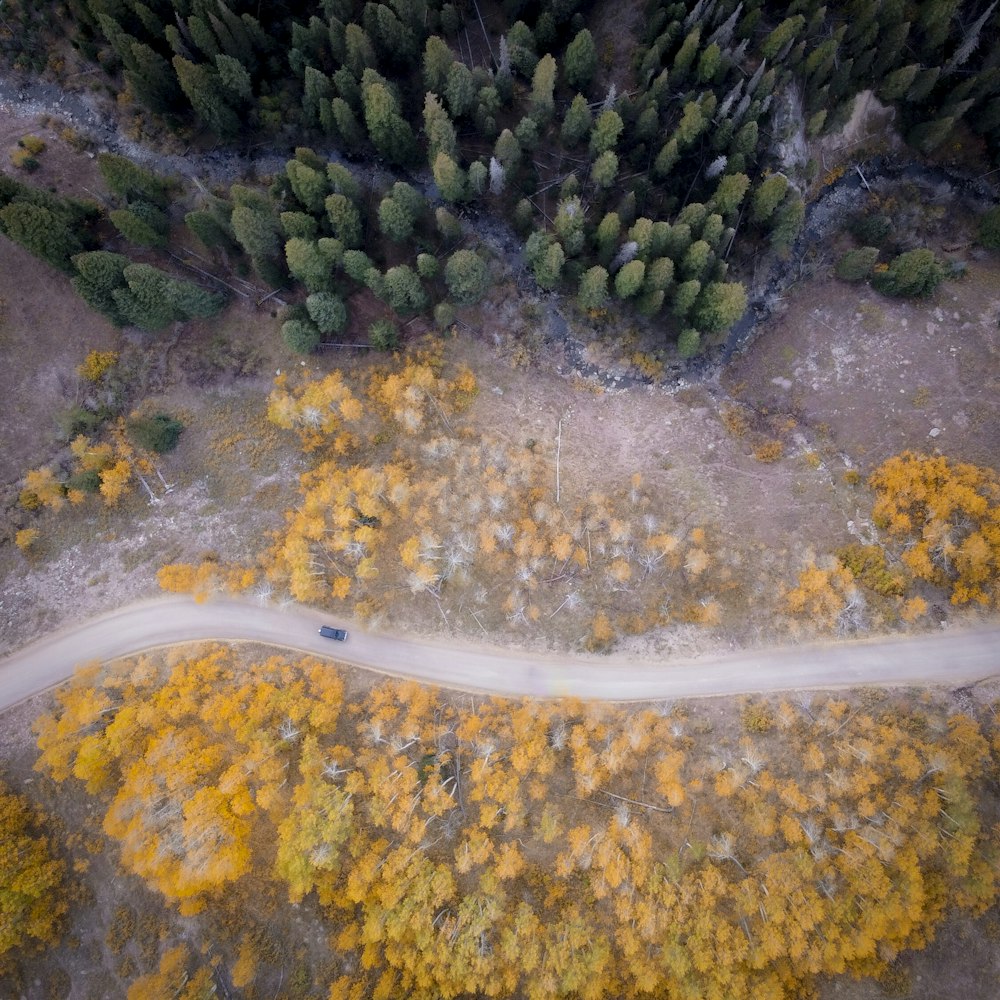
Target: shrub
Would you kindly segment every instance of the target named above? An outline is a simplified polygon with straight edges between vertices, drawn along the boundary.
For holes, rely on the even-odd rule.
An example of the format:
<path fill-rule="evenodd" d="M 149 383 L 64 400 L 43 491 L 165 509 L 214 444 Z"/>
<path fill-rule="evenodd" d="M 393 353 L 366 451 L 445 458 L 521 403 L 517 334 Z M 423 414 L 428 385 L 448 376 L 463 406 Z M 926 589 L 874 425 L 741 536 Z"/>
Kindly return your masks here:
<path fill-rule="evenodd" d="M 700 345 L 700 334 L 698 330 L 689 327 L 682 330 L 678 338 L 677 345 L 678 353 L 681 358 L 688 359 L 693 357 L 698 353 Z"/>
<path fill-rule="evenodd" d="M 741 722 L 746 732 L 761 734 L 770 731 L 774 725 L 774 714 L 770 704 L 764 701 L 746 703 L 741 710 Z"/>
<path fill-rule="evenodd" d="M 387 319 L 381 319 L 372 323 L 369 328 L 369 344 L 377 350 L 384 351 L 395 350 L 399 344 L 399 332 L 395 325 Z"/>
<path fill-rule="evenodd" d="M 348 317 L 347 309 L 343 301 L 335 294 L 328 292 L 318 292 L 310 295 L 306 300 L 306 306 L 309 316 L 316 325 L 320 333 L 325 334 L 340 332 L 346 327 Z"/>
<path fill-rule="evenodd" d="M 977 236 L 979 243 L 986 248 L 994 250 L 1000 250 L 1000 206 L 996 206 L 985 213 L 979 221 Z"/>
<path fill-rule="evenodd" d="M 849 225 L 849 230 L 856 239 L 866 246 L 879 246 L 886 240 L 892 230 L 892 224 L 889 218 L 880 214 L 856 216 Z"/>
<path fill-rule="evenodd" d="M 859 582 L 883 596 L 902 596 L 906 587 L 906 578 L 901 572 L 889 570 L 884 550 L 877 545 L 862 545 L 854 543 L 838 550 L 837 557 L 841 564 L 847 568 Z"/>
<path fill-rule="evenodd" d="M 444 277 L 452 297 L 458 304 L 473 304 L 482 298 L 489 286 L 489 273 L 485 263 L 474 251 L 462 249 L 452 255 L 445 266 Z"/>
<path fill-rule="evenodd" d="M 879 253 L 877 248 L 870 246 L 866 246 L 849 251 L 836 263 L 835 272 L 839 279 L 850 282 L 859 282 L 867 280 L 870 276 L 877 261 Z"/>
<path fill-rule="evenodd" d="M 315 350 L 322 338 L 319 328 L 312 322 L 302 319 L 291 319 L 283 323 L 281 329 L 282 337 L 287 347 L 296 353 L 307 354 Z"/>
<path fill-rule="evenodd" d="M 929 249 L 918 249 L 901 254 L 892 261 L 885 272 L 875 274 L 872 283 L 881 292 L 898 297 L 923 297 L 932 294 L 945 278 L 946 274 L 944 267 Z"/>
<path fill-rule="evenodd" d="M 184 426 L 182 422 L 164 413 L 158 413 L 148 417 L 138 416 L 130 418 L 126 424 L 126 430 L 131 441 L 140 448 L 160 454 L 168 452 L 175 448 Z"/>

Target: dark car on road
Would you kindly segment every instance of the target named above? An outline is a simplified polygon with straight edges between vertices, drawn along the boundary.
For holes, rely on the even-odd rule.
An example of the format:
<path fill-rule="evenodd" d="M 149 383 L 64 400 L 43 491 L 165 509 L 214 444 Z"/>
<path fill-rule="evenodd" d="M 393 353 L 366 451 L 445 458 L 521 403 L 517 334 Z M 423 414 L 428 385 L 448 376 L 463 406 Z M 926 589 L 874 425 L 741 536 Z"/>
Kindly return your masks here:
<path fill-rule="evenodd" d="M 321 636 L 332 639 L 342 641 L 347 640 L 348 634 L 346 630 L 325 625 L 317 630 Z"/>

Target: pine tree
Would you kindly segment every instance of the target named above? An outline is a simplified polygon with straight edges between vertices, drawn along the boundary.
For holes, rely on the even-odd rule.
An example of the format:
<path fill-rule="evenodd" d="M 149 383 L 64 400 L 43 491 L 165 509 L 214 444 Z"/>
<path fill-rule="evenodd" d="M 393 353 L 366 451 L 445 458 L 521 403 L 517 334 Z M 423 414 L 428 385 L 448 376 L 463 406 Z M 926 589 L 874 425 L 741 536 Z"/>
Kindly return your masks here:
<path fill-rule="evenodd" d="M 641 260 L 632 260 L 621 268 L 616 275 L 614 284 L 617 296 L 622 299 L 627 299 L 637 294 L 641 288 L 645 277 L 646 266 Z"/>
<path fill-rule="evenodd" d="M 76 273 L 71 282 L 75 290 L 87 304 L 104 315 L 116 325 L 123 326 L 127 321 L 112 294 L 115 289 L 125 287 L 124 268 L 130 263 L 127 257 L 105 251 L 93 251 L 75 255 L 71 260 Z"/>
<path fill-rule="evenodd" d="M 445 267 L 444 276 L 451 296 L 457 303 L 466 305 L 478 302 L 485 294 L 489 287 L 489 273 L 485 262 L 474 251 L 462 249 L 455 252 L 449 259 Z"/>
<path fill-rule="evenodd" d="M 591 167 L 590 180 L 597 188 L 610 188 L 617 178 L 619 163 L 617 155 L 612 150 L 607 150 L 599 155 Z"/>
<path fill-rule="evenodd" d="M 750 215 L 751 221 L 759 224 L 767 221 L 784 198 L 788 188 L 788 181 L 782 174 L 775 174 L 765 179 L 755 190 L 752 198 Z"/>
<path fill-rule="evenodd" d="M 554 91 L 556 75 L 556 62 L 552 54 L 547 54 L 539 60 L 532 77 L 532 86 L 530 98 L 533 117 L 542 122 L 546 122 L 551 118 L 554 111 Z"/>
<path fill-rule="evenodd" d="M 343 247 L 339 240 L 329 239 L 314 240 L 310 238 L 292 237 L 285 243 L 285 258 L 290 274 L 311 292 L 332 292 L 335 268 L 342 262 L 344 252 Z"/>
<path fill-rule="evenodd" d="M 176 75 L 170 63 L 149 46 L 140 42 L 133 42 L 131 46 L 131 56 L 125 75 L 129 88 L 140 103 L 156 114 L 166 115 L 176 111 L 181 95 Z"/>
<path fill-rule="evenodd" d="M 329 184 L 326 174 L 294 158 L 286 163 L 285 171 L 293 193 L 306 211 L 314 215 L 320 215 L 324 210 L 324 203 L 329 191 Z"/>
<path fill-rule="evenodd" d="M 306 308 L 310 318 L 322 334 L 327 335 L 341 332 L 347 327 L 348 315 L 346 306 L 340 297 L 328 291 L 311 293 L 306 300 Z"/>
<path fill-rule="evenodd" d="M 396 314 L 405 315 L 424 309 L 427 304 L 427 297 L 417 274 L 408 265 L 399 265 L 389 269 L 385 275 L 384 287 L 386 301 Z"/>
<path fill-rule="evenodd" d="M 465 173 L 457 163 L 447 154 L 440 152 L 435 158 L 432 169 L 434 180 L 443 199 L 450 202 L 462 201 L 466 196 L 466 180 Z"/>
<path fill-rule="evenodd" d="M 426 91 L 439 95 L 443 94 L 449 71 L 454 61 L 454 57 L 450 49 L 442 39 L 434 34 L 426 39 L 423 63 L 423 78 Z"/>
<path fill-rule="evenodd" d="M 35 256 L 56 268 L 67 273 L 72 273 L 71 258 L 85 249 L 73 231 L 56 215 L 46 208 L 24 202 L 13 202 L 0 210 L 0 230 L 9 238 L 18 243 Z"/>
<path fill-rule="evenodd" d="M 237 106 L 242 101 L 247 102 L 253 99 L 253 91 L 252 78 L 244 66 L 236 59 L 231 56 L 220 53 L 215 60 L 218 81 L 230 101 Z"/>
<path fill-rule="evenodd" d="M 590 132 L 593 120 L 587 101 L 582 94 L 577 94 L 573 99 L 561 126 L 560 135 L 561 140 L 564 145 L 571 148 L 579 144 Z"/>
<path fill-rule="evenodd" d="M 323 109 L 328 106 L 334 94 L 332 82 L 327 75 L 312 66 L 306 66 L 304 70 L 303 85 L 303 113 L 308 124 L 315 126 L 323 122 Z"/>
<path fill-rule="evenodd" d="M 745 287 L 740 283 L 711 282 L 702 289 L 692 311 L 693 325 L 703 332 L 719 333 L 727 329 L 742 316 L 746 309 L 747 297 Z"/>
<path fill-rule="evenodd" d="M 456 118 L 466 115 L 472 110 L 476 95 L 476 88 L 472 73 L 462 62 L 454 61 L 448 72 L 444 95 L 448 103 L 448 107 L 451 115 Z"/>
<path fill-rule="evenodd" d="M 402 165 L 412 162 L 416 149 L 415 139 L 409 125 L 400 114 L 398 104 L 385 83 L 378 79 L 362 85 L 362 91 L 365 119 L 370 138 L 376 149 L 394 163 Z"/>
<path fill-rule="evenodd" d="M 454 126 L 447 112 L 436 95 L 428 92 L 425 97 L 424 110 L 424 128 L 427 139 L 429 161 L 432 165 L 438 153 L 442 152 L 454 159 L 457 154 L 457 139 Z"/>
<path fill-rule="evenodd" d="M 521 147 L 513 133 L 508 129 L 504 129 L 498 138 L 494 148 L 494 155 L 508 173 L 516 170 L 520 162 L 521 156 Z"/>
<path fill-rule="evenodd" d="M 281 329 L 282 339 L 288 348 L 297 354 L 309 354 L 316 350 L 322 340 L 321 332 L 315 324 L 307 320 L 301 319 L 293 319 L 283 322 Z"/>
<path fill-rule="evenodd" d="M 585 310 L 594 310 L 602 308 L 606 303 L 608 296 L 608 271 L 603 267 L 598 265 L 592 267 L 581 275 L 577 299 L 579 306 Z"/>
<path fill-rule="evenodd" d="M 228 139 L 238 134 L 241 125 L 239 117 L 224 98 L 217 75 L 203 66 L 195 64 L 175 54 L 172 61 L 180 86 L 190 102 L 196 114 L 204 124 L 221 138 Z"/>
<path fill-rule="evenodd" d="M 165 208 L 168 202 L 168 193 L 166 181 L 125 157 L 110 153 L 98 153 L 97 164 L 106 185 L 112 193 L 127 201 L 142 200 L 149 202 L 161 208 Z"/>
<path fill-rule="evenodd" d="M 136 245 L 151 247 L 162 247 L 166 245 L 168 221 L 165 215 L 147 202 L 136 202 L 125 208 L 114 210 L 109 213 L 110 221 L 126 240 Z"/>
<path fill-rule="evenodd" d="M 597 156 L 607 151 L 614 149 L 623 130 L 624 124 L 619 114 L 613 110 L 603 111 L 594 124 L 590 139 L 590 151 L 592 155 Z"/>
<path fill-rule="evenodd" d="M 592 34 L 588 29 L 583 29 L 575 37 L 566 50 L 563 67 L 565 77 L 568 84 L 577 90 L 584 91 L 589 87 L 597 67 L 597 50 Z"/>

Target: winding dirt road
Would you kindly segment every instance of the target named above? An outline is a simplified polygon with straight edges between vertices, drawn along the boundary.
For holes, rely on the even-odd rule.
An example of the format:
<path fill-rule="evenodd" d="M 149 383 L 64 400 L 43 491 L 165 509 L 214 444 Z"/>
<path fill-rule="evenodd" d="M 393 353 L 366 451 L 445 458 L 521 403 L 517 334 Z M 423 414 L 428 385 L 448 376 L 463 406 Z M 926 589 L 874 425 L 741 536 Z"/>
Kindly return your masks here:
<path fill-rule="evenodd" d="M 107 660 L 167 645 L 202 640 L 254 641 L 321 656 L 384 673 L 460 689 L 519 696 L 554 697 L 570 695 L 593 700 L 647 700 L 872 685 L 945 685 L 953 688 L 1000 675 L 1000 623 L 973 630 L 956 630 L 904 639 L 890 639 L 740 652 L 698 659 L 658 663 L 617 658 L 511 652 L 500 648 L 425 641 L 353 630 L 345 644 L 321 638 L 316 630 L 331 617 L 319 611 L 294 605 L 284 609 L 224 598 L 201 604 L 179 595 L 133 604 L 44 638 L 0 662 L 0 711 L 68 678 L 77 664 L 94 660 Z"/>

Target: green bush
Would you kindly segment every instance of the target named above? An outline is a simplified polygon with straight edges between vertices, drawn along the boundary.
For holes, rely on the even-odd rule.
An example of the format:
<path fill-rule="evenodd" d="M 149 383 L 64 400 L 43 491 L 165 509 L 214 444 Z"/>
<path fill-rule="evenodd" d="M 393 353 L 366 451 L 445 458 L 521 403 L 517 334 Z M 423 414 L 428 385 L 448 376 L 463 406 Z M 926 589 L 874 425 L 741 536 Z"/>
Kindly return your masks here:
<path fill-rule="evenodd" d="M 835 272 L 839 279 L 850 282 L 859 282 L 867 280 L 870 276 L 877 261 L 879 253 L 878 248 L 866 246 L 849 251 L 836 263 Z"/>
<path fill-rule="evenodd" d="M 184 426 L 182 422 L 164 413 L 158 413 L 147 417 L 140 416 L 131 418 L 126 422 L 126 431 L 133 444 L 145 450 L 161 454 L 175 449 Z"/>
<path fill-rule="evenodd" d="M 698 353 L 700 346 L 700 334 L 698 330 L 689 327 L 682 330 L 678 338 L 677 345 L 678 353 L 681 358 L 688 359 L 693 357 Z"/>
<path fill-rule="evenodd" d="M 315 350 L 321 341 L 322 336 L 318 327 L 310 321 L 302 319 L 290 319 L 283 323 L 281 329 L 282 337 L 287 347 L 296 353 L 307 354 Z"/>
<path fill-rule="evenodd" d="M 386 351 L 395 350 L 399 344 L 399 333 L 397 327 L 390 320 L 382 319 L 372 323 L 369 328 L 369 343 L 375 350 Z"/>
<path fill-rule="evenodd" d="M 980 244 L 988 249 L 1000 250 L 1000 206 L 996 206 L 985 213 L 979 221 L 977 237 Z"/>
<path fill-rule="evenodd" d="M 849 230 L 858 241 L 865 246 L 880 246 L 888 237 L 892 230 L 892 224 L 889 218 L 880 214 L 856 216 L 849 225 Z"/>
<path fill-rule="evenodd" d="M 918 249 L 901 254 L 892 261 L 886 271 L 874 275 L 872 283 L 880 292 L 899 297 L 924 297 L 932 294 L 946 277 L 945 268 L 935 257 L 932 251 L 927 249 Z"/>

